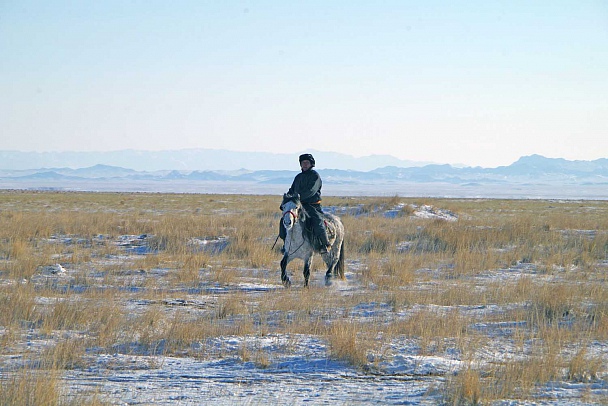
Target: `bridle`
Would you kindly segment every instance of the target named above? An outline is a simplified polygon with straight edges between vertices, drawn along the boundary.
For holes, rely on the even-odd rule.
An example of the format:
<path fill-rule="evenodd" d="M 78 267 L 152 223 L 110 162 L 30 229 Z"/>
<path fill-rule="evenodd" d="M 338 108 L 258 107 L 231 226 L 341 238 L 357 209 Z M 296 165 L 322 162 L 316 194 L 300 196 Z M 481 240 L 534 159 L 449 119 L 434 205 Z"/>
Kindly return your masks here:
<path fill-rule="evenodd" d="M 290 209 L 292 210 L 287 210 L 283 212 L 282 217 L 283 218 L 288 214 L 293 217 L 293 221 L 294 223 L 298 221 L 298 216 L 294 209 Z"/>
<path fill-rule="evenodd" d="M 287 206 L 290 207 L 291 205 L 291 208 L 287 209 L 282 212 L 282 218 L 284 222 L 284 220 L 286 215 L 288 215 L 288 214 L 292 217 L 293 223 L 292 225 L 296 223 L 299 219 L 299 213 L 301 209 L 300 205 L 295 203 L 296 202 L 291 202 L 289 203 L 294 203 Z"/>
<path fill-rule="evenodd" d="M 289 210 L 285 210 L 282 215 L 282 220 L 287 215 L 291 215 L 289 216 L 293 217 L 293 221 L 292 225 L 289 230 L 286 231 L 291 232 L 293 232 L 293 225 L 298 222 L 299 219 L 298 212 L 300 209 L 297 205 L 295 208 Z M 287 253 L 289 253 L 292 255 L 300 249 L 303 245 L 305 241 L 303 241 L 297 249 L 290 253 L 290 246 L 287 250 Z"/>

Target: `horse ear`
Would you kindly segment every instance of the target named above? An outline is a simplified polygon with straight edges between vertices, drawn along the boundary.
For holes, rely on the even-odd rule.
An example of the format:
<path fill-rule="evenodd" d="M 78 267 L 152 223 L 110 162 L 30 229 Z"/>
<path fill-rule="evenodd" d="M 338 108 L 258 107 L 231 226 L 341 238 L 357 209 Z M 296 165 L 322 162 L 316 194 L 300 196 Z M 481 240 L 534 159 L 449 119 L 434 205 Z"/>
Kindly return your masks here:
<path fill-rule="evenodd" d="M 280 206 L 280 210 L 283 210 L 283 205 L 290 199 L 290 195 L 288 193 L 284 193 L 283 195 L 283 199 Z"/>

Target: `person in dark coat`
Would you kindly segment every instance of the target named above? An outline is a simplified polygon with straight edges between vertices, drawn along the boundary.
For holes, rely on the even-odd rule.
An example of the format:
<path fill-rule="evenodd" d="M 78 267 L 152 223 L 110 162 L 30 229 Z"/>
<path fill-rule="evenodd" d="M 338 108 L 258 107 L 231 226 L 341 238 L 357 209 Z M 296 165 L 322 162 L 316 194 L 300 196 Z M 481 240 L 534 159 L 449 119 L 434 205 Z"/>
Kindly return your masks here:
<path fill-rule="evenodd" d="M 321 195 L 322 181 L 318 172 L 313 169 L 315 165 L 315 158 L 310 154 L 303 154 L 299 156 L 299 160 L 301 171 L 294 179 L 287 193 L 289 195 L 299 194 L 301 203 L 303 207 L 310 217 L 308 221 L 312 223 L 314 235 L 319 241 L 321 245 L 321 253 L 328 252 L 331 248 L 325 226 L 321 204 Z M 286 231 L 281 221 L 279 235 L 284 240 L 286 236 Z"/>

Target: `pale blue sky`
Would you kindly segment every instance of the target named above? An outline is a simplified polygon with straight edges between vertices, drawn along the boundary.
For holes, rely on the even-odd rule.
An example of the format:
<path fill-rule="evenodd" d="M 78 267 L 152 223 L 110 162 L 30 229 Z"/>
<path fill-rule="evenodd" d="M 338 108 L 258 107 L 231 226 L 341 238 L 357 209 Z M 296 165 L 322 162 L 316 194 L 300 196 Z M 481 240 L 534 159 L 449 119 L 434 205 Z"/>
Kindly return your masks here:
<path fill-rule="evenodd" d="M 204 148 L 297 153 L 308 148 L 356 155 L 387 154 L 403 159 L 487 166 L 508 165 L 521 156 L 531 154 L 587 160 L 608 157 L 608 1 L 150 1 L 0 1 L 0 149 L 31 151 L 100 151 L 126 149 L 158 150 L 163 149 Z"/>

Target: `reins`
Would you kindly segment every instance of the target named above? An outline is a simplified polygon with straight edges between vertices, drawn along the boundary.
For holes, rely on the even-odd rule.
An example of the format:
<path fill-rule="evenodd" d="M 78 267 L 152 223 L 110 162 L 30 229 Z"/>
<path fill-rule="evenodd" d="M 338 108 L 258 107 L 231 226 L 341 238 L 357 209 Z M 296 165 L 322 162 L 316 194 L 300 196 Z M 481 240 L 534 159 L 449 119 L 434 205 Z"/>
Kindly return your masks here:
<path fill-rule="evenodd" d="M 303 240 L 302 242 L 298 248 L 294 251 L 290 253 L 290 248 L 288 249 L 286 249 L 286 253 L 289 255 L 287 256 L 295 254 L 304 244 L 307 241 L 303 238 L 301 239 Z M 293 233 L 293 229 L 289 231 L 292 233 Z"/>
<path fill-rule="evenodd" d="M 281 235 L 277 235 L 277 236 L 274 243 L 271 248 L 271 251 L 274 250 L 274 246 L 275 247 L 278 240 L 280 236 Z"/>

